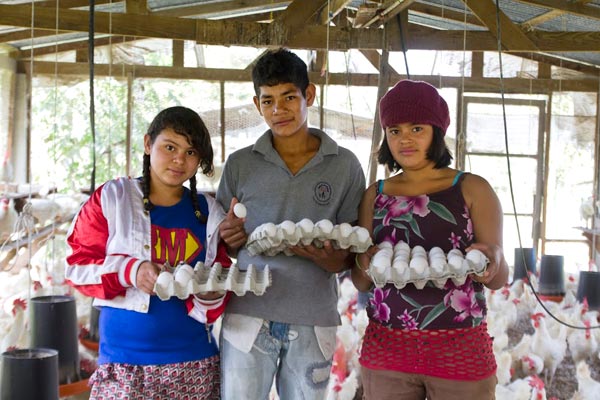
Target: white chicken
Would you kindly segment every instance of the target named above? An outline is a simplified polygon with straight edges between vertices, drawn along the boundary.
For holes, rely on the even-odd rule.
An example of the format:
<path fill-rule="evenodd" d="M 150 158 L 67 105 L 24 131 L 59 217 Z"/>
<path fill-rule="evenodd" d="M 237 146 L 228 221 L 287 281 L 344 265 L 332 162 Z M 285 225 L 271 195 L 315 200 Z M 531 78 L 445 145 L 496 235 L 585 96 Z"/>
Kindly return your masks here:
<path fill-rule="evenodd" d="M 0 347 L 0 351 L 6 351 L 13 348 L 20 348 L 26 346 L 27 335 L 26 322 L 27 324 L 25 311 L 27 306 L 26 301 L 21 298 L 16 298 L 13 302 L 12 312 L 13 318 L 10 322 L 5 333 L 4 333 Z"/>
<path fill-rule="evenodd" d="M 58 213 L 58 217 L 65 218 L 74 215 L 78 211 L 80 207 L 89 197 L 89 195 L 76 193 L 74 194 L 51 193 L 46 198 L 53 201 L 58 205 L 60 209 Z"/>
<path fill-rule="evenodd" d="M 503 351 L 498 355 L 496 355 L 497 368 L 496 373 L 497 380 L 499 385 L 506 385 L 511 382 L 512 372 L 512 359 L 511 354 L 507 351 Z"/>
<path fill-rule="evenodd" d="M 1 198 L 0 201 L 0 239 L 4 241 L 12 234 L 15 228 L 15 224 L 18 218 L 18 214 L 14 207 L 14 203 L 13 199 Z"/>
<path fill-rule="evenodd" d="M 527 378 L 528 382 L 532 389 L 531 394 L 530 400 L 546 400 L 546 394 L 544 381 L 541 380 L 536 374 Z"/>
<path fill-rule="evenodd" d="M 539 375 L 543 371 L 544 365 L 544 360 L 540 357 L 534 354 L 527 354 L 529 355 L 522 356 L 520 360 L 520 370 L 524 376 L 528 376 Z"/>
<path fill-rule="evenodd" d="M 27 203 L 31 204 L 31 213 L 34 218 L 36 222 L 43 225 L 49 222 L 55 221 L 59 217 L 61 210 L 61 208 L 58 203 L 50 199 L 40 198 L 32 198 L 27 201 Z"/>
<path fill-rule="evenodd" d="M 594 354 L 598 351 L 598 343 L 596 337 L 590 332 L 591 321 L 586 319 L 582 323 L 589 329 L 582 330 L 580 329 L 571 331 L 568 336 L 567 339 L 568 344 L 574 363 L 577 364 L 581 361 L 585 360 Z"/>
<path fill-rule="evenodd" d="M 578 389 L 573 398 L 573 400 L 583 400 L 596 399 L 600 393 L 600 382 L 593 380 L 588 366 L 585 361 L 580 361 L 576 366 L 576 374 L 578 385 Z"/>
<path fill-rule="evenodd" d="M 532 336 L 530 348 L 532 353 L 544 360 L 544 366 L 545 380 L 550 386 L 556 370 L 558 366 L 564 359 L 567 347 L 566 334 L 566 327 L 561 324 L 560 332 L 556 338 L 550 335 L 545 322 L 545 314 L 537 313 L 531 317 L 534 322 L 535 332 Z"/>
<path fill-rule="evenodd" d="M 528 380 L 524 379 L 517 379 L 506 386 L 498 385 L 497 384 L 495 392 L 496 400 L 530 400 L 531 396 L 532 389 L 530 385 Z"/>

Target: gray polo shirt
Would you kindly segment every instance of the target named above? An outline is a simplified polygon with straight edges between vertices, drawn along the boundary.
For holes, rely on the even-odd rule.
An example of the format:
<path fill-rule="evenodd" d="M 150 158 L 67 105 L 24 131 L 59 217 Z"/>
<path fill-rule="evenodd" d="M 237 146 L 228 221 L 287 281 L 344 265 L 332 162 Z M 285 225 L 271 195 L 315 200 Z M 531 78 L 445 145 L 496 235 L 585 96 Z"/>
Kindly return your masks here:
<path fill-rule="evenodd" d="M 272 145 L 272 134 L 270 130 L 261 136 L 254 145 L 234 152 L 227 160 L 217 193 L 217 199 L 225 209 L 229 208 L 232 197 L 236 197 L 248 209 L 245 228 L 249 234 L 258 226 L 266 222 L 279 223 L 285 220 L 297 222 L 306 217 L 314 222 L 323 219 L 329 219 L 335 224 L 357 221 L 358 207 L 365 188 L 365 178 L 358 159 L 351 151 L 341 147 L 321 130 L 311 128 L 310 133 L 320 138 L 321 142 L 318 152 L 295 176 L 291 173 Z M 252 256 L 243 248 L 239 251 L 237 260 L 241 270 L 252 264 L 260 268 L 268 264 L 272 272 L 272 284 L 261 297 L 250 293 L 241 297 L 233 296 L 225 311 L 280 322 L 317 326 L 337 326 L 340 320 L 337 310 L 337 294 L 336 275 L 325 271 L 305 258 L 280 254 L 273 257 L 261 256 Z"/>

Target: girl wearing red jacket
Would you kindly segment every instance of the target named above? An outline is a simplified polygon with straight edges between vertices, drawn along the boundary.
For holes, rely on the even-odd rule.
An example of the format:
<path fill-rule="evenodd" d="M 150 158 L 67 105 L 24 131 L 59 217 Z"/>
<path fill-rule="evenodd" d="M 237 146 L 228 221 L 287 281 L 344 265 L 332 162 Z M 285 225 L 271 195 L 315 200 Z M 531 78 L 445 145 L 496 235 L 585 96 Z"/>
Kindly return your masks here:
<path fill-rule="evenodd" d="M 95 191 L 77 214 L 67 236 L 68 250 L 66 275 L 67 282 L 84 294 L 94 297 L 94 306 L 101 307 L 99 323 L 100 337 L 98 368 L 90 379 L 91 399 L 215 399 L 220 397 L 219 355 L 210 326 L 222 312 L 228 297 L 222 293 L 197 293 L 184 300 L 173 297 L 163 302 L 152 292 L 157 278 L 166 263 L 173 266 L 183 262 L 193 266 L 199 261 L 211 266 L 216 261 L 227 267 L 232 263 L 218 234 L 218 226 L 226 215 L 211 196 L 196 192 L 196 174 L 199 168 L 207 176 L 213 172 L 213 153 L 208 130 L 198 114 L 186 107 L 171 107 L 160 112 L 153 120 L 144 139 L 143 176 L 137 179 L 123 178 L 108 181 Z M 182 184 L 189 180 L 189 189 Z"/>

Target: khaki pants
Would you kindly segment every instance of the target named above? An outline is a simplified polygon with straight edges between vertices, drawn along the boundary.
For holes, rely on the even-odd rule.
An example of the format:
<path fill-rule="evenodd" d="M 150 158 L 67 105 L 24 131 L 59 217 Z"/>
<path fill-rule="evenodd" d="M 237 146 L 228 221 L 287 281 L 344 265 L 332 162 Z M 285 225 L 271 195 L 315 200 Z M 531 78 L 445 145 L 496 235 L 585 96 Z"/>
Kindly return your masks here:
<path fill-rule="evenodd" d="M 364 400 L 472 400 L 494 400 L 497 377 L 493 375 L 485 379 L 476 381 L 463 381 L 451 380 L 417 374 L 411 374 L 385 370 L 375 370 L 362 367 L 361 372 Z"/>

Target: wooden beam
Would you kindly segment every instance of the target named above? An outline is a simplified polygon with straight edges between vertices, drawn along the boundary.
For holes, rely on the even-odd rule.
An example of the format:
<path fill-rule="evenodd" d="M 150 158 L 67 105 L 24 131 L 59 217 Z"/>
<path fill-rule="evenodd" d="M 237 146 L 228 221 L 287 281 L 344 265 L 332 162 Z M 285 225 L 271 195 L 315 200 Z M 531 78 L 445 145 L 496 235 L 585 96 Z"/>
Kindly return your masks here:
<path fill-rule="evenodd" d="M 520 28 L 513 23 L 501 10 L 499 14 L 501 35 L 500 36 L 501 43 L 505 50 L 522 49 L 527 49 L 530 51 L 534 51 L 538 50 L 537 46 L 522 32 Z M 491 0 L 462 0 L 469 8 L 488 28 L 491 35 L 498 41 L 497 10 L 495 3 Z"/>
<path fill-rule="evenodd" d="M 173 40 L 172 43 L 172 56 L 173 62 L 172 60 L 172 65 L 176 67 L 184 67 L 184 41 L 177 40 Z"/>
<path fill-rule="evenodd" d="M 523 22 L 520 24 L 524 29 L 528 30 L 532 30 L 536 26 L 548 21 L 555 19 L 567 13 L 567 11 L 554 9 L 548 12 L 547 12 L 535 17 Z M 574 0 L 574 3 L 583 4 L 587 4 L 593 0 Z"/>
<path fill-rule="evenodd" d="M 338 14 L 344 10 L 347 5 L 352 1 L 350 0 L 332 0 L 329 4 L 329 6 L 324 7 L 321 11 L 319 17 L 320 24 L 324 25 L 332 21 Z"/>
<path fill-rule="evenodd" d="M 577 2 L 561 0 L 514 0 L 520 3 L 538 6 L 565 12 L 577 16 L 596 19 L 600 19 L 600 8 L 587 5 L 583 2 Z"/>
<path fill-rule="evenodd" d="M 483 76 L 483 69 L 484 65 L 483 52 L 472 52 L 471 63 L 471 77 L 476 78 L 482 78 Z"/>
<path fill-rule="evenodd" d="M 281 27 L 281 30 L 286 32 L 288 36 L 295 34 L 297 30 L 300 30 L 306 26 L 308 21 L 312 20 L 312 17 L 316 14 L 327 4 L 327 0 L 294 0 L 280 16 L 276 19 L 273 22 Z"/>
<path fill-rule="evenodd" d="M 375 16 L 361 27 L 365 28 L 372 26 L 379 26 L 385 23 L 397 15 L 401 12 L 407 9 L 415 0 L 386 0 L 384 4 L 380 7 L 381 11 Z"/>
<path fill-rule="evenodd" d="M 130 72 L 134 78 L 160 78 L 165 79 L 250 82 L 252 77 L 247 70 L 242 70 L 215 68 L 189 68 L 122 65 L 122 75 L 117 76 L 111 73 L 111 66 L 106 64 L 96 64 L 94 68 L 96 77 L 109 76 L 115 79 L 120 79 Z M 557 90 L 570 91 L 597 91 L 598 85 L 598 75 L 594 77 L 574 80 L 532 79 L 520 78 L 504 78 L 504 88 L 507 93 L 528 93 L 542 94 Z M 454 76 L 413 75 L 410 79 L 427 81 L 437 87 L 441 79 L 445 87 L 461 88 L 464 84 L 465 91 L 499 93 L 501 86 L 500 78 L 465 78 Z M 80 76 L 82 80 L 88 79 L 89 67 L 87 63 L 78 63 L 48 62 L 34 61 L 33 68 L 35 75 L 63 75 Z M 378 87 L 380 74 L 362 74 L 330 73 L 327 78 L 328 84 L 335 85 L 369 86 Z M 309 72 L 309 79 L 317 85 L 325 83 L 325 77 L 316 72 Z M 21 61 L 16 64 L 19 72 L 29 72 L 30 63 L 26 61 Z M 389 87 L 407 76 L 391 73 L 389 79 Z"/>
<path fill-rule="evenodd" d="M 487 31 L 470 32 L 456 31 L 440 31 L 420 26 L 410 25 L 407 45 L 408 49 L 457 51 L 497 51 L 497 40 Z M 576 52 L 583 51 L 600 52 L 600 32 L 547 32 L 536 31 L 526 33 L 527 37 L 532 41 L 539 51 L 546 52 Z M 531 52 L 525 48 L 512 48 L 511 52 Z M 392 47 L 400 50 L 399 44 L 395 43 Z M 466 48 L 463 47 L 463 36 L 465 34 Z"/>
<path fill-rule="evenodd" d="M 507 54 L 510 54 L 524 58 L 538 62 L 541 65 L 547 64 L 569 69 L 593 76 L 598 76 L 599 71 L 598 67 L 591 66 L 557 57 L 553 57 L 551 54 L 529 53 L 515 53 L 507 52 Z"/>
<path fill-rule="evenodd" d="M 565 14 L 565 11 L 555 10 L 550 11 L 532 18 L 528 20 L 521 23 L 520 26 L 525 30 L 532 30 L 536 26 L 559 17 Z"/>
<path fill-rule="evenodd" d="M 539 64 L 538 62 L 538 77 L 544 79 L 551 79 L 551 65 L 549 64 L 544 63 L 540 62 Z"/>
<path fill-rule="evenodd" d="M 378 71 L 381 63 L 381 57 L 380 53 L 376 50 L 360 50 L 361 54 L 372 64 L 370 65 L 374 66 Z"/>
<path fill-rule="evenodd" d="M 39 56 L 57 53 L 62 53 L 70 51 L 83 51 L 87 52 L 88 48 L 88 44 L 87 40 L 82 40 L 80 41 L 70 42 L 56 45 L 56 44 L 49 43 L 47 46 L 34 48 L 33 51 L 30 49 L 20 51 L 20 59 L 27 59 L 33 56 Z M 99 38 L 94 40 L 94 46 L 97 47 L 106 46 L 111 44 L 114 45 L 139 40 L 139 38 L 131 37 L 119 37 L 113 36 L 111 37 L 107 37 Z"/>
<path fill-rule="evenodd" d="M 20 41 L 32 38 L 32 29 L 20 29 L 9 32 L 0 34 L 0 43 L 7 43 L 15 41 Z M 57 33 L 52 31 L 39 29 L 33 29 L 33 38 L 40 38 L 54 35 Z"/>
<path fill-rule="evenodd" d="M 284 44 L 291 48 L 314 49 L 324 49 L 344 51 L 352 48 L 359 49 L 381 49 L 382 37 L 382 29 L 356 29 L 308 25 L 286 43 L 282 42 L 280 37 L 270 24 L 242 22 L 198 20 L 150 15 L 144 16 L 97 12 L 95 18 L 96 32 L 116 35 L 187 40 L 193 40 L 198 43 L 214 45 L 233 45 L 257 47 L 278 47 Z M 406 44 L 408 49 L 467 51 L 497 51 L 497 44 L 495 39 L 488 31 L 466 32 L 466 47 L 463 49 L 463 31 L 441 31 L 410 24 Z M 535 32 L 522 33 L 530 40 L 539 51 L 548 52 L 587 51 L 600 52 L 600 32 Z M 31 27 L 31 5 L 0 5 L 0 25 Z M 62 10 L 59 14 L 58 28 L 61 33 L 65 31 L 88 32 L 88 11 Z M 54 32 L 56 28 L 56 13 L 54 8 L 36 8 L 35 28 L 50 30 Z M 511 43 L 510 51 L 530 52 L 532 47 L 524 41 L 520 40 Z M 399 39 L 390 42 L 388 51 L 402 51 Z"/>
<path fill-rule="evenodd" d="M 147 2 L 146 0 L 125 0 L 125 13 L 130 14 L 134 14 L 145 15 L 149 13 Z"/>

